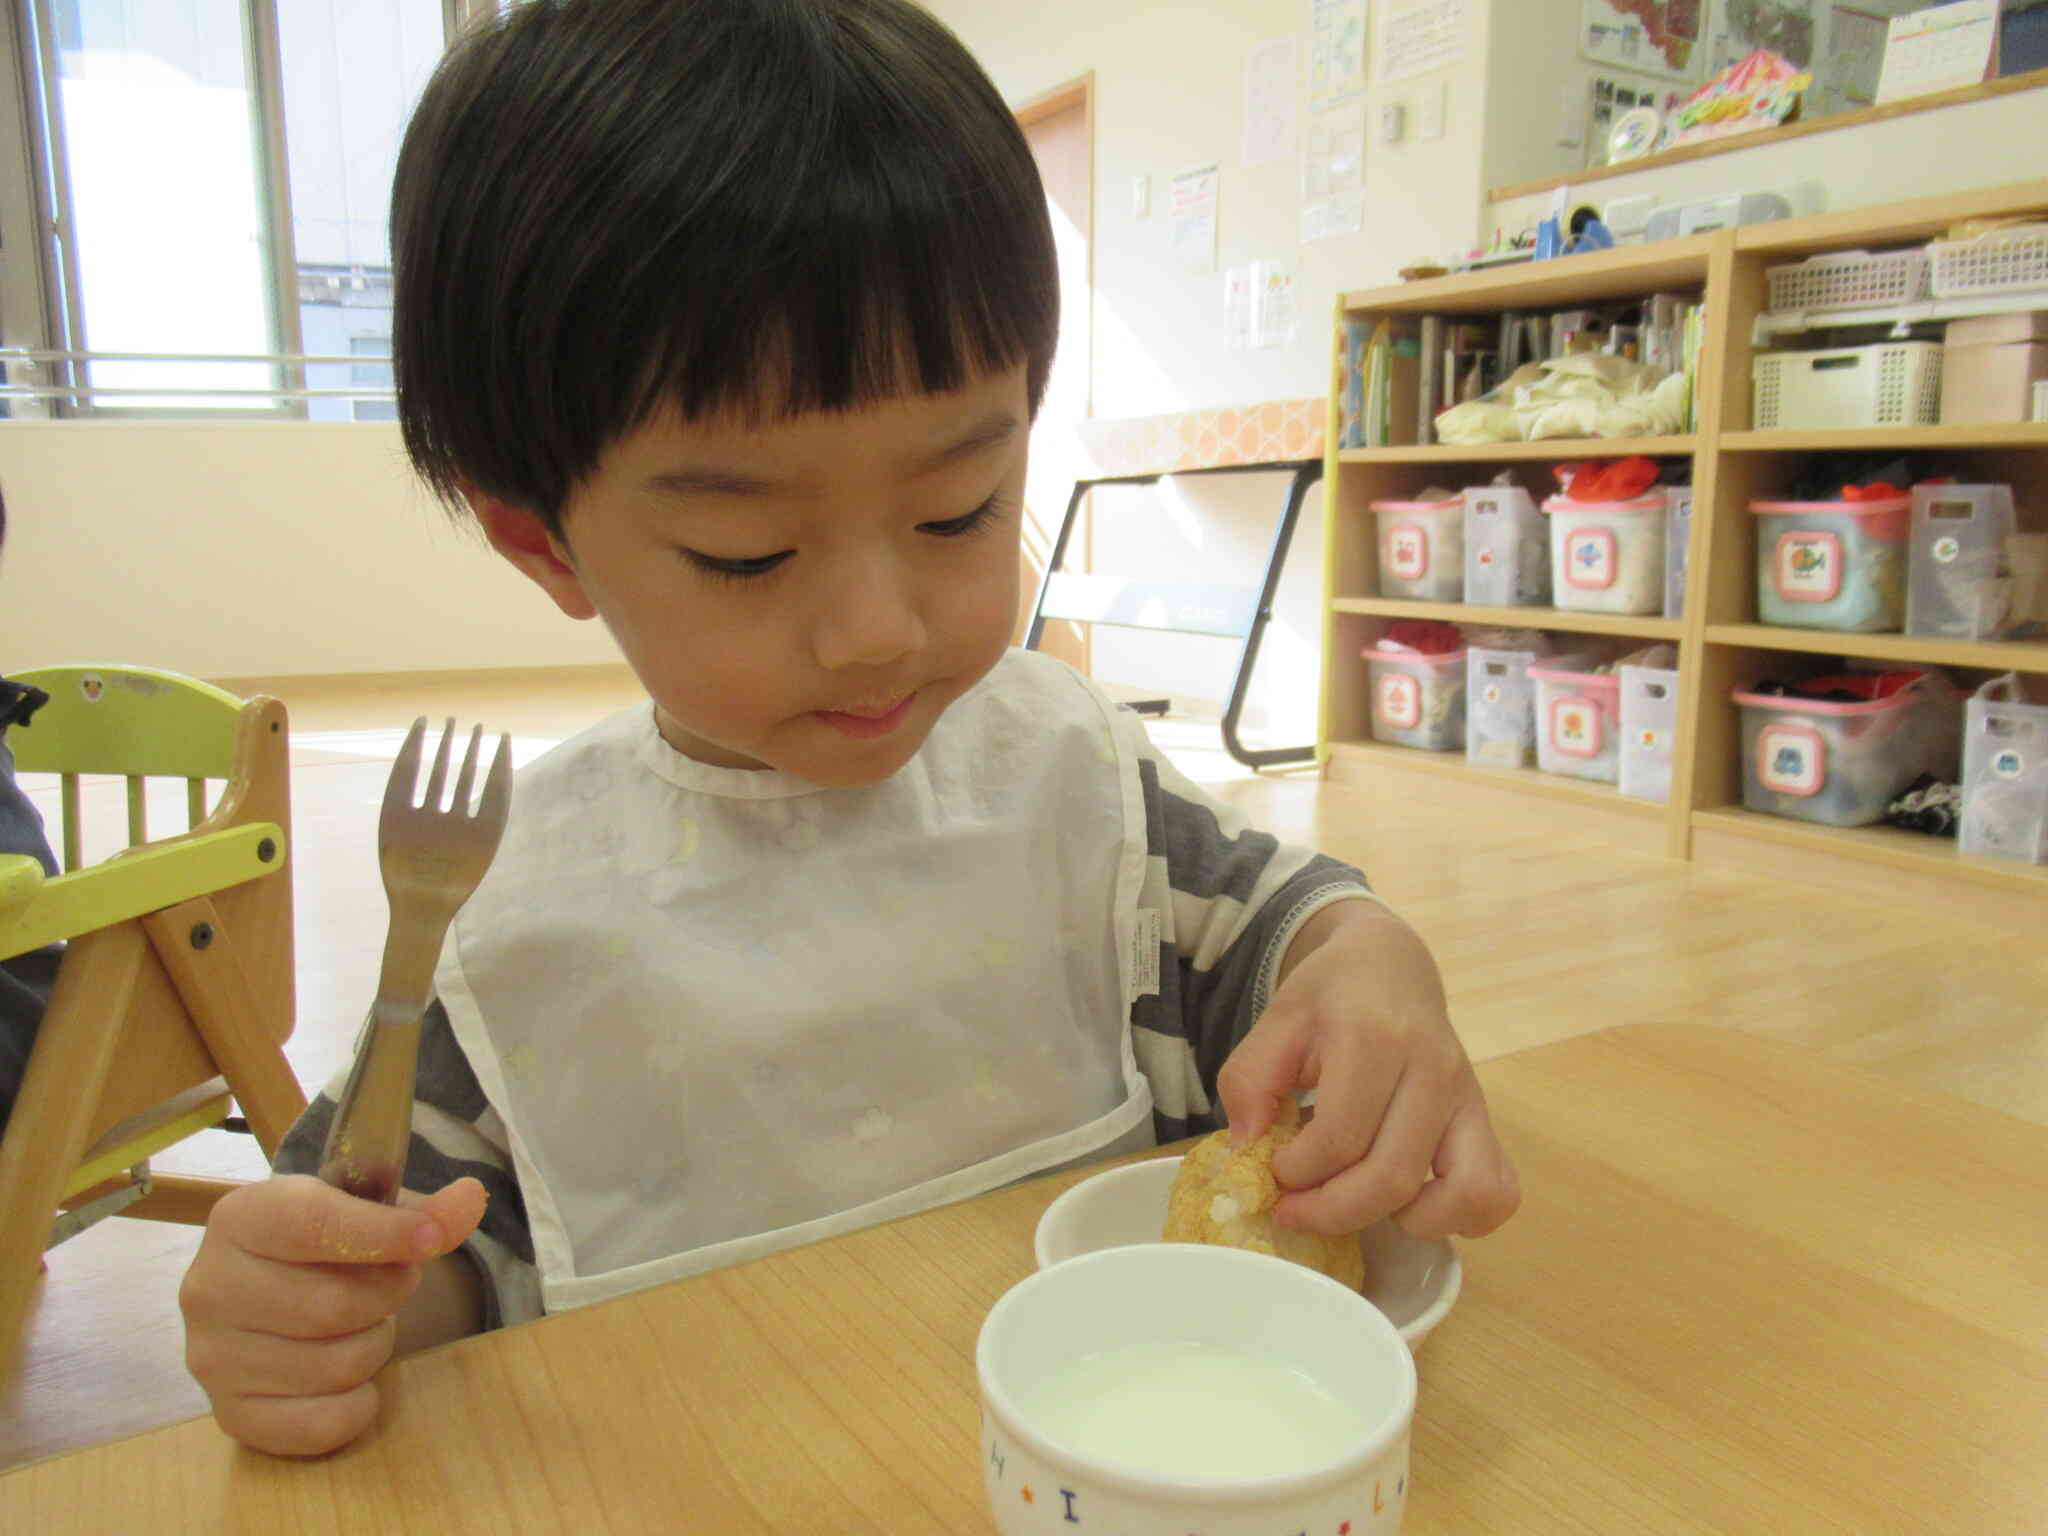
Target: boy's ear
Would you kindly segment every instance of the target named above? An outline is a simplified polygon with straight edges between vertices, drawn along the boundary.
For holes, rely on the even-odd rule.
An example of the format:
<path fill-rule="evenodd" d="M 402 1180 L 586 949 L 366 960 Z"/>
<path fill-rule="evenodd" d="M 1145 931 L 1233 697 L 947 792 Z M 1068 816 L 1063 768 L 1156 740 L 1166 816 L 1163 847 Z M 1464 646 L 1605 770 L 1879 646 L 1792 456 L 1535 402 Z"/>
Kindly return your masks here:
<path fill-rule="evenodd" d="M 466 496 L 493 549 L 540 586 L 566 615 L 574 619 L 595 618 L 597 610 L 585 592 L 566 545 L 533 513 L 472 491 Z"/>

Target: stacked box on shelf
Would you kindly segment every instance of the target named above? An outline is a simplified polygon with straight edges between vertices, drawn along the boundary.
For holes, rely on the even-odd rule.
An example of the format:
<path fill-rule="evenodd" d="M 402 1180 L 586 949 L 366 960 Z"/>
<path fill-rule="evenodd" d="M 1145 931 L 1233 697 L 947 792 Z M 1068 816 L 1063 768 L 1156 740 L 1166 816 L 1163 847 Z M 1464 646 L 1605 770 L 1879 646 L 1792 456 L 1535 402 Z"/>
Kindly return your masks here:
<path fill-rule="evenodd" d="M 1666 487 L 1667 509 L 1665 544 L 1665 578 L 1662 615 L 1669 618 L 1682 618 L 1685 596 L 1694 492 L 1690 485 Z"/>
<path fill-rule="evenodd" d="M 1578 652 L 1553 653 L 1523 649 L 1499 649 L 1474 646 L 1467 651 L 1467 703 L 1466 756 L 1474 766 L 1517 769 L 1534 765 L 1537 745 L 1535 689 L 1528 673 L 1537 664 L 1560 669 L 1576 669 L 1588 659 Z"/>
<path fill-rule="evenodd" d="M 1962 853 L 2048 864 L 2048 706 L 2028 702 L 2017 675 L 2009 674 L 1986 683 L 1967 702 L 1962 771 L 1962 812 L 1958 840 Z"/>
<path fill-rule="evenodd" d="M 1371 692 L 1370 720 L 1373 739 L 1387 744 L 1436 751 L 1456 751 L 1464 746 L 1466 719 L 1466 652 L 1462 649 L 1436 654 L 1425 654 L 1367 649 Z"/>
<path fill-rule="evenodd" d="M 1551 520 L 1552 585 L 1555 605 L 1561 609 L 1636 615 L 1660 613 L 1665 587 L 1666 496 L 1662 488 L 1626 502 L 1580 502 L 1563 495 L 1547 498 L 1542 507 Z"/>
<path fill-rule="evenodd" d="M 1938 423 L 1941 409 L 1942 346 L 1934 342 L 1907 341 L 1829 350 L 1762 354 L 1752 361 L 1756 429 L 1817 431 Z"/>
<path fill-rule="evenodd" d="M 1546 666 L 1530 666 L 1528 674 L 1535 685 L 1537 763 L 1543 772 L 1610 783 L 1618 780 L 1620 744 L 1620 678 L 1614 674 Z"/>
<path fill-rule="evenodd" d="M 1928 775 L 1952 784 L 1957 779 L 1963 708 L 1956 690 L 1940 672 L 1911 668 L 1872 687 L 1890 689 L 1864 698 L 1836 699 L 1738 689 L 1733 698 L 1741 708 L 1743 803 L 1749 810 L 1835 826 L 1864 826 L 1884 820 L 1891 802 L 1918 779 Z"/>
<path fill-rule="evenodd" d="M 1659 803 L 1669 802 L 1675 762 L 1679 696 L 1679 673 L 1673 669 L 1626 665 L 1618 667 L 1619 691 L 1618 788 L 1622 794 Z"/>
<path fill-rule="evenodd" d="M 2038 564 L 2048 560 L 2048 535 L 2020 535 L 2011 486 L 2000 485 L 1927 484 L 1914 487 L 1911 505 L 1905 630 L 1910 634 L 1969 639 L 1995 639 L 2015 627 L 2040 601 Z"/>
<path fill-rule="evenodd" d="M 1464 502 L 1459 496 L 1437 501 L 1383 499 L 1371 503 L 1379 524 L 1379 588 L 1382 596 L 1455 603 L 1463 599 L 1464 563 Z"/>
<path fill-rule="evenodd" d="M 1757 518 L 1757 604 L 1760 621 L 1766 624 L 1860 632 L 1898 631 L 1905 617 L 1906 549 L 1912 501 L 1905 496 L 1861 501 L 1752 501 L 1749 509 Z"/>
<path fill-rule="evenodd" d="M 1530 492 L 1516 485 L 1495 485 L 1467 489 L 1464 494 L 1464 601 L 1478 606 L 1544 606 L 1552 600 L 1552 574 L 1544 519 Z"/>

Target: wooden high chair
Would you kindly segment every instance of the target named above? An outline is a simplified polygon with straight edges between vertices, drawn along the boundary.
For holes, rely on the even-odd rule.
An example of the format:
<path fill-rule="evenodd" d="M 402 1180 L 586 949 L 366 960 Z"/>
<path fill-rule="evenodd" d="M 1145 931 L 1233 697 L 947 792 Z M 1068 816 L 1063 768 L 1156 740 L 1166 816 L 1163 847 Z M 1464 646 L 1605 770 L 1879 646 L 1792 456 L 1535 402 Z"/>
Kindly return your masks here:
<path fill-rule="evenodd" d="M 234 1181 L 151 1175 L 147 1159 L 174 1143 L 229 1120 L 235 1104 L 270 1158 L 306 1100 L 281 1048 L 294 1023 L 292 884 L 288 869 L 289 781 L 286 711 L 277 699 L 239 697 L 194 679 L 138 667 L 64 667 L 10 675 L 51 695 L 30 725 L 8 732 L 19 771 L 61 774 L 63 873 L 49 880 L 33 858 L 0 856 L 0 956 L 19 955 L 61 939 L 67 946 L 0 1150 L 0 1375 L 10 1369 L 45 1248 L 112 1213 L 199 1224 Z M 99 862 L 85 862 L 79 776 L 102 774 L 127 778 L 129 848 Z M 152 776 L 186 780 L 189 831 L 149 842 L 144 783 Z M 205 807 L 205 780 L 225 781 L 210 814 Z"/>

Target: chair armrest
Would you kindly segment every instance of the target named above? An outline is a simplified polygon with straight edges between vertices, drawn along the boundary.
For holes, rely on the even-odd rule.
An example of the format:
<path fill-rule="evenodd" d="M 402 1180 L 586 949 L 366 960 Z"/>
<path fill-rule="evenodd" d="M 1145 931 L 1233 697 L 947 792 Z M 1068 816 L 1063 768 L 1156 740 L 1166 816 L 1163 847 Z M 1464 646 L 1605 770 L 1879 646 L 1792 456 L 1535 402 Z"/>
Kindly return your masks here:
<path fill-rule="evenodd" d="M 283 870 L 286 852 L 283 830 L 274 823 L 257 822 L 211 832 L 200 832 L 130 849 L 99 864 L 44 880 L 33 858 L 0 858 L 0 956 L 17 955 Z M 15 902 L 6 898 L 23 878 L 15 866 L 26 863 L 33 869 L 41 884 L 24 884 Z"/>
<path fill-rule="evenodd" d="M 41 863 L 30 855 L 0 855 L 0 922 L 4 922 L 27 904 L 44 882 L 45 876 Z M 10 956 L 21 951 L 0 949 L 0 956 Z"/>

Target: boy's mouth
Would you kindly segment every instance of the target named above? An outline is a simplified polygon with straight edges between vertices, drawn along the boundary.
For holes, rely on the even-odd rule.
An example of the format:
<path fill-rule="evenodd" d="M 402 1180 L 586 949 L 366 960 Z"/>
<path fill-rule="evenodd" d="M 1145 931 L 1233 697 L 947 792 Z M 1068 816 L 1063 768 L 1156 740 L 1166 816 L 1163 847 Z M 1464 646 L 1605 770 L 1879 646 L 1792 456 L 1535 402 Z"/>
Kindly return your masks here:
<path fill-rule="evenodd" d="M 817 713 L 821 720 L 848 735 L 868 739 L 887 734 L 902 722 L 916 693 L 912 691 L 887 700 L 865 702 L 834 710 L 822 710 Z"/>

